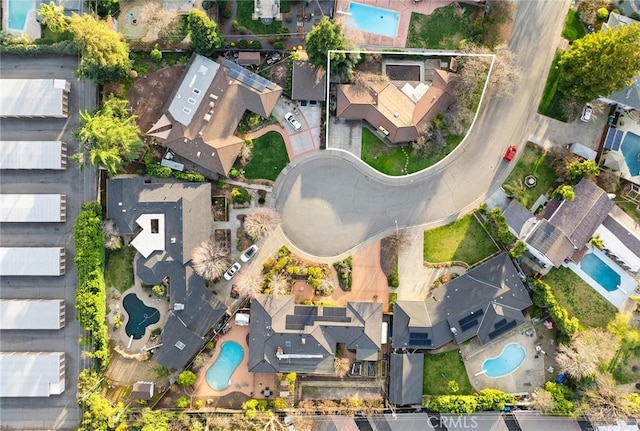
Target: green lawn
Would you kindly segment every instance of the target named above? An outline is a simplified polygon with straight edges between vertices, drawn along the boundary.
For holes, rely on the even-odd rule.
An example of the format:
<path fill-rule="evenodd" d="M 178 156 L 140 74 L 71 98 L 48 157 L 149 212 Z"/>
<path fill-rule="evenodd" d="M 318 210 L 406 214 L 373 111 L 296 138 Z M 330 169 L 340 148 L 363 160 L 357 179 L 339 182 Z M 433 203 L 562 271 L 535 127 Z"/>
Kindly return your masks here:
<path fill-rule="evenodd" d="M 424 260 L 435 263 L 440 262 L 461 261 L 465 262 L 470 265 L 474 264 L 489 256 L 498 250 L 494 243 L 476 219 L 473 214 L 469 214 L 448 225 L 424 232 Z"/>
<path fill-rule="evenodd" d="M 123 292 L 130 288 L 134 283 L 133 263 L 136 252 L 135 248 L 131 246 L 127 246 L 115 251 L 111 251 L 107 250 L 106 256 L 105 279 L 106 285 L 117 289 L 121 292 Z"/>
<path fill-rule="evenodd" d="M 424 155 L 415 153 L 410 145 L 396 146 L 389 146 L 384 143 L 372 132 L 367 128 L 362 128 L 362 142 L 361 159 L 376 170 L 391 176 L 401 176 L 425 169 L 441 160 L 453 150 L 462 140 L 461 136 L 453 135 L 448 138 L 446 146 L 439 151 Z"/>
<path fill-rule="evenodd" d="M 253 35 L 267 35 L 283 33 L 282 21 L 274 21 L 268 25 L 263 24 L 260 20 L 253 20 L 252 15 L 254 7 L 254 1 L 237 1 L 237 11 L 236 18 L 240 26 L 247 28 Z"/>
<path fill-rule="evenodd" d="M 424 360 L 423 383 L 423 395 L 437 395 L 450 394 L 448 391 L 448 382 L 453 380 L 458 384 L 460 389 L 458 394 L 464 395 L 468 395 L 474 392 L 469 380 L 461 354 L 459 350 L 455 350 L 449 352 L 437 354 L 424 354 Z"/>
<path fill-rule="evenodd" d="M 559 304 L 566 308 L 570 316 L 574 316 L 578 318 L 582 325 L 596 327 L 605 327 L 608 322 L 613 319 L 616 313 L 616 308 L 578 276 L 568 268 L 561 267 L 553 269 L 542 280 L 550 286 Z"/>
<path fill-rule="evenodd" d="M 638 204 L 632 202 L 626 201 L 620 201 L 614 200 L 614 203 L 628 215 L 633 218 L 636 222 L 640 224 L 640 212 L 637 210 Z"/>
<path fill-rule="evenodd" d="M 538 113 L 563 122 L 567 122 L 569 119 L 563 107 L 564 95 L 557 89 L 560 81 L 560 70 L 558 64 L 562 54 L 559 51 L 555 56 L 550 69 L 543 93 L 538 109 Z"/>
<path fill-rule="evenodd" d="M 556 175 L 554 170 L 550 165 L 550 157 L 538 147 L 533 144 L 528 143 L 525 147 L 518 150 L 522 152 L 514 169 L 503 184 L 503 188 L 510 194 L 517 198 L 525 207 L 529 208 L 539 196 L 551 190 L 555 184 L 556 180 Z M 529 188 L 524 185 L 524 178 L 528 175 L 534 175 L 537 180 L 536 186 Z"/>
<path fill-rule="evenodd" d="M 567 15 L 564 28 L 562 34 L 563 37 L 571 42 L 572 42 L 583 37 L 588 33 L 585 26 L 579 18 L 577 13 L 575 9 L 570 9 Z"/>
<path fill-rule="evenodd" d="M 412 13 L 407 38 L 406 46 L 413 48 L 455 49 L 463 39 L 469 39 L 472 35 L 472 15 L 476 12 L 476 7 L 468 4 L 462 4 L 461 7 L 464 12 L 460 15 L 455 6 L 451 5 L 435 9 L 433 13 L 429 15 L 425 15 L 416 13 Z"/>
<path fill-rule="evenodd" d="M 244 176 L 249 179 L 265 179 L 274 181 L 285 166 L 289 163 L 289 159 L 284 141 L 281 135 L 277 132 L 271 131 L 260 137 L 253 140 L 253 146 L 251 160 L 244 168 Z"/>

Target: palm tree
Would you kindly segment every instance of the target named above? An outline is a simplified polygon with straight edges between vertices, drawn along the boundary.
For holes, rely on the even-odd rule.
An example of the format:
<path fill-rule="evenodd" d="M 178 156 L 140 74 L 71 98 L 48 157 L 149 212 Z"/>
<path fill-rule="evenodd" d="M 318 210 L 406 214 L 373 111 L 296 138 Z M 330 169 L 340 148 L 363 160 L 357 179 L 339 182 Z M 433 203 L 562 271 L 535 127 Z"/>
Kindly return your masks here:
<path fill-rule="evenodd" d="M 214 280 L 222 276 L 227 269 L 230 263 L 228 259 L 229 254 L 229 250 L 221 246 L 215 242 L 209 239 L 193 249 L 191 257 L 191 263 L 196 273 L 207 280 Z"/>
<path fill-rule="evenodd" d="M 64 14 L 64 7 L 56 5 L 52 0 L 49 4 L 41 3 L 37 12 L 41 19 L 41 24 L 49 28 L 52 32 L 59 33 L 63 32 L 67 26 L 67 18 Z"/>

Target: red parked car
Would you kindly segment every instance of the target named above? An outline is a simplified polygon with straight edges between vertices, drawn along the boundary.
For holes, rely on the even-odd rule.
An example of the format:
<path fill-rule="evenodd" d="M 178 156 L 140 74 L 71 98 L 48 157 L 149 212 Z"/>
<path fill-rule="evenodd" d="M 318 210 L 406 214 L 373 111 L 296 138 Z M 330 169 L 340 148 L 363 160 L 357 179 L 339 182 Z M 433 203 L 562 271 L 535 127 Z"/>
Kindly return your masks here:
<path fill-rule="evenodd" d="M 517 146 L 513 145 L 510 145 L 507 149 L 503 158 L 505 161 L 510 162 L 514 157 L 517 151 Z"/>

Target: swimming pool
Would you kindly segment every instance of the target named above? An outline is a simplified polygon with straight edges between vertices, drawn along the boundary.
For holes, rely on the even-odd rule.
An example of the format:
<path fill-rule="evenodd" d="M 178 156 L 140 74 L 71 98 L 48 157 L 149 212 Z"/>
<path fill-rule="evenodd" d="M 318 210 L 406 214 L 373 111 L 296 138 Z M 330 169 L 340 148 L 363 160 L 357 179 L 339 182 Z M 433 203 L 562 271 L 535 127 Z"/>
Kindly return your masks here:
<path fill-rule="evenodd" d="M 8 18 L 8 29 L 23 31 L 24 30 L 27 17 L 29 11 L 35 8 L 35 4 L 34 0 L 7 0 Z"/>
<path fill-rule="evenodd" d="M 351 2 L 348 8 L 349 17 L 348 22 L 348 26 L 358 30 L 394 38 L 396 37 L 400 18 L 399 12 L 387 9 Z"/>
<path fill-rule="evenodd" d="M 129 293 L 123 300 L 123 306 L 129 317 L 128 321 L 125 327 L 125 331 L 128 337 L 133 336 L 134 339 L 141 339 L 144 335 L 147 327 L 158 322 L 160 317 L 159 311 L 155 308 L 146 306 L 134 293 Z"/>
<path fill-rule="evenodd" d="M 206 381 L 211 388 L 217 391 L 221 391 L 229 387 L 231 383 L 231 376 L 243 359 L 244 353 L 243 349 L 236 341 L 227 341 L 222 344 L 219 356 L 206 373 Z"/>
<path fill-rule="evenodd" d="M 640 136 L 637 135 L 631 132 L 626 132 L 621 145 L 621 150 L 625 159 L 625 161 L 630 172 L 631 176 L 635 176 L 640 175 Z"/>
<path fill-rule="evenodd" d="M 579 264 L 581 270 L 585 272 L 590 277 L 606 290 L 610 292 L 617 290 L 621 283 L 621 278 L 619 274 L 605 262 L 593 253 L 587 253 Z"/>
<path fill-rule="evenodd" d="M 492 378 L 502 377 L 510 374 L 516 370 L 523 362 L 526 356 L 526 352 L 523 346 L 518 343 L 511 343 L 504 347 L 504 348 L 499 356 L 485 360 L 482 365 L 482 369 L 485 371 L 485 375 Z"/>

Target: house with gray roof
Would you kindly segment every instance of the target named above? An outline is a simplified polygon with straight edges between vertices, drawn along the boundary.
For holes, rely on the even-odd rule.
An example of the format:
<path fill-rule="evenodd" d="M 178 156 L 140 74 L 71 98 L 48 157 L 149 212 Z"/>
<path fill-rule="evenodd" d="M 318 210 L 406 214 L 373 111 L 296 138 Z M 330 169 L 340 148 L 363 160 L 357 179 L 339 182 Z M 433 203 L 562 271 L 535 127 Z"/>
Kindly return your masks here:
<path fill-rule="evenodd" d="M 575 197 L 573 201 L 554 199 L 550 200 L 538 217 L 524 208 L 515 201 L 510 204 L 504 214 L 508 224 L 516 235 L 527 243 L 528 250 L 541 264 L 542 268 L 558 267 L 568 260 L 579 262 L 583 256 L 588 242 L 608 216 L 615 206 L 604 190 L 584 178 L 574 188 Z"/>
<path fill-rule="evenodd" d="M 525 322 L 523 311 L 532 304 L 529 293 L 508 254 L 503 253 L 432 291 L 432 295 L 423 301 L 396 301 L 394 308 L 393 331 L 393 349 L 432 350 L 454 341 L 459 344 L 476 336 L 481 344 L 486 344 Z"/>
<path fill-rule="evenodd" d="M 195 53 L 191 58 L 178 84 L 169 99 L 161 116 L 146 134 L 173 151 L 179 156 L 192 162 L 204 169 L 209 176 L 221 175 L 226 176 L 233 165 L 243 145 L 243 139 L 234 135 L 238 125 L 247 110 L 265 118 L 269 117 L 282 92 L 282 88 L 274 83 L 229 60 L 222 58 L 214 61 Z"/>
<path fill-rule="evenodd" d="M 391 353 L 390 358 L 390 373 L 388 399 L 391 404 L 398 405 L 403 405 L 420 404 L 422 399 L 423 372 L 424 362 L 424 354 L 420 353 L 407 354 Z"/>
<path fill-rule="evenodd" d="M 345 349 L 355 352 L 357 361 L 376 361 L 381 346 L 382 316 L 382 304 L 375 302 L 350 302 L 344 307 L 305 305 L 295 304 L 295 296 L 278 296 L 260 295 L 251 302 L 248 369 L 252 373 L 285 373 L 292 372 L 312 374 L 333 374 L 335 354 L 339 343 Z"/>
<path fill-rule="evenodd" d="M 633 110 L 640 110 L 640 74 L 634 78 L 634 80 L 626 87 L 607 96 L 603 95 L 598 99 L 605 103 L 618 105 L 623 109 L 628 111 Z M 602 31 L 606 31 L 620 26 L 632 24 L 640 24 L 640 21 L 635 20 L 626 16 L 611 11 L 608 18 L 608 21 L 602 25 Z"/>
<path fill-rule="evenodd" d="M 325 101 L 327 88 L 326 73 L 325 69 L 313 64 L 306 60 L 293 61 L 292 82 L 292 99 L 299 101 Z"/>
<path fill-rule="evenodd" d="M 134 237 L 131 243 L 138 252 L 134 263 L 137 275 L 144 284 L 151 285 L 165 283 L 168 287 L 171 308 L 163 330 L 163 344 L 157 350 L 156 359 L 163 367 L 176 370 L 182 369 L 204 344 L 206 334 L 226 315 L 226 308 L 206 287 L 205 280 L 198 276 L 189 264 L 192 250 L 211 235 L 211 185 L 207 183 L 191 183 L 148 180 L 142 177 L 122 176 L 107 181 L 107 217 L 113 220 L 121 234 Z"/>

